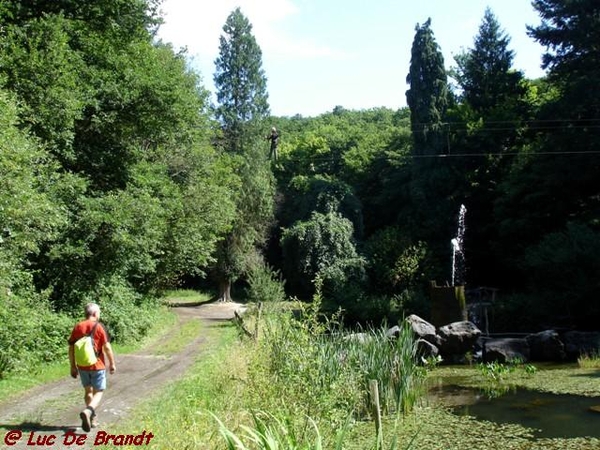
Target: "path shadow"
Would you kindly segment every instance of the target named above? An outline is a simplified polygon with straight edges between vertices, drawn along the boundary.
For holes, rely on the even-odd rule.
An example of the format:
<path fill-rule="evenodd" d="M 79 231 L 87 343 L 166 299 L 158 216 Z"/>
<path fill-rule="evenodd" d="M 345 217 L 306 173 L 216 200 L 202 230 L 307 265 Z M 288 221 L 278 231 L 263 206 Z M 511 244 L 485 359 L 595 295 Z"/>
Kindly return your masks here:
<path fill-rule="evenodd" d="M 63 433 L 76 431 L 78 427 L 73 425 L 69 426 L 65 426 L 42 424 L 38 422 L 25 421 L 20 423 L 0 423 L 0 429 L 13 430 L 19 430 L 25 432 L 37 431 L 41 432 L 62 431 Z"/>

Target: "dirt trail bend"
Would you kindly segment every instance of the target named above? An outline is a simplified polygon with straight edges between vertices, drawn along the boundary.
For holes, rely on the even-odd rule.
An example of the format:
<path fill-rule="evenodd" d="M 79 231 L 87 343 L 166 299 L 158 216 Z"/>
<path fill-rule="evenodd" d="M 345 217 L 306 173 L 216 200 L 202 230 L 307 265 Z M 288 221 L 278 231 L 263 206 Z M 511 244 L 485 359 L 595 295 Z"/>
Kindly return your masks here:
<path fill-rule="evenodd" d="M 168 356 L 157 356 L 146 350 L 126 355 L 116 355 L 117 373 L 108 377 L 108 386 L 98 411 L 99 425 L 84 438 L 79 413 L 83 407 L 83 389 L 79 379 L 65 378 L 30 390 L 18 397 L 0 404 L 0 449 L 28 449 L 33 448 L 56 449 L 81 449 L 102 448 L 102 433 L 110 434 L 111 425 L 125 417 L 141 400 L 145 400 L 167 384 L 180 378 L 207 347 L 206 339 L 201 332 L 199 337 L 179 353 Z M 244 312 L 244 305 L 231 302 L 205 304 L 197 306 L 177 306 L 172 308 L 178 315 L 179 324 L 192 320 L 202 320 L 205 326 L 211 326 L 221 321 L 233 319 L 235 311 Z M 144 431 L 142 423 L 139 430 L 130 430 L 136 436 Z"/>

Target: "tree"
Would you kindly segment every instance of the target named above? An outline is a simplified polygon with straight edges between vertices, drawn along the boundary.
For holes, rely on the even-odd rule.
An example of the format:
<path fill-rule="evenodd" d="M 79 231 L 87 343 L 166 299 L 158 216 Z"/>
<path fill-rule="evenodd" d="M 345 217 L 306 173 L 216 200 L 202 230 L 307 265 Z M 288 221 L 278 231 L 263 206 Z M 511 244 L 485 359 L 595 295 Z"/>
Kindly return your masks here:
<path fill-rule="evenodd" d="M 184 53 L 176 54 L 169 45 L 153 42 L 151 30 L 156 23 L 151 0 L 102 0 L 92 3 L 61 0 L 56 2 L 38 1 L 16 1 L 0 10 L 4 23 L 0 39 L 0 75 L 7 88 L 13 91 L 20 105 L 18 124 L 37 137 L 41 145 L 52 153 L 60 165 L 57 170 L 68 183 L 47 182 L 67 221 L 58 232 L 47 232 L 40 251 L 29 253 L 23 263 L 30 267 L 38 290 L 49 293 L 56 308 L 74 308 L 86 298 L 117 290 L 129 299 L 166 287 L 183 275 L 202 272 L 213 260 L 216 244 L 231 227 L 234 205 L 232 191 L 235 184 L 231 169 L 210 145 L 211 127 L 206 90 L 200 86 L 198 76 L 188 69 Z"/>
<path fill-rule="evenodd" d="M 502 154 L 517 151 L 522 147 L 526 121 L 531 118 L 531 107 L 527 99 L 528 87 L 521 72 L 513 69 L 514 52 L 509 49 L 510 38 L 501 28 L 491 9 L 487 8 L 472 47 L 455 57 L 457 65 L 451 72 L 458 84 L 460 104 L 448 113 L 451 130 L 450 148 L 457 148 L 463 154 L 488 155 L 457 158 L 451 162 L 462 175 L 462 196 L 468 205 L 470 226 L 468 252 L 472 264 L 471 279 L 486 284 L 495 282 L 488 277 L 494 275 L 494 268 L 489 257 L 489 242 L 495 238 L 497 226 L 489 220 L 493 213 L 492 205 L 498 194 L 498 184 L 504 177 L 513 159 Z"/>
<path fill-rule="evenodd" d="M 232 229 L 219 246 L 214 272 L 219 286 L 218 298 L 223 301 L 231 301 L 231 286 L 238 278 L 252 270 L 252 265 L 261 264 L 260 247 L 264 245 L 273 216 L 274 182 L 272 173 L 269 169 L 267 159 L 263 152 L 264 137 L 259 134 L 260 128 L 269 113 L 268 96 L 266 90 L 266 79 L 262 66 L 262 53 L 252 33 L 252 25 L 237 7 L 228 17 L 223 28 L 224 34 L 220 38 L 219 55 L 215 62 L 216 68 L 214 77 L 219 105 L 216 109 L 216 116 L 221 125 L 223 136 L 222 148 L 234 158 L 240 183 L 236 198 L 236 217 Z"/>
<path fill-rule="evenodd" d="M 526 209 L 515 213 L 531 219 L 531 231 L 561 232 L 568 222 L 576 222 L 597 228 L 596 218 L 600 207 L 600 183 L 597 175 L 600 168 L 600 156 L 596 153 L 600 142 L 600 95 L 595 87 L 600 79 L 600 4 L 592 0 L 565 1 L 559 0 L 534 0 L 533 5 L 540 15 L 541 21 L 540 25 L 528 27 L 528 34 L 548 49 L 543 57 L 543 67 L 548 69 L 548 81 L 558 93 L 542 106 L 539 116 L 544 125 L 537 134 L 536 150 L 552 154 L 552 158 L 532 157 L 520 170 L 522 181 L 515 179 L 515 195 L 522 195 L 533 180 L 536 184 L 536 204 L 543 205 L 544 213 L 534 219 L 532 209 L 526 205 Z"/>
<path fill-rule="evenodd" d="M 475 38 L 473 48 L 456 56 L 455 60 L 458 67 L 453 73 L 462 91 L 461 99 L 469 105 L 476 114 L 486 116 L 500 105 L 504 106 L 508 100 L 524 94 L 522 84 L 523 74 L 512 68 L 514 52 L 508 48 L 511 39 L 501 28 L 491 9 L 486 8 L 478 34 Z"/>
<path fill-rule="evenodd" d="M 548 49 L 543 56 L 542 67 L 549 70 L 548 79 L 558 90 L 560 94 L 555 101 L 548 104 L 541 114 L 541 119 L 552 120 L 552 128 L 560 129 L 560 136 L 552 136 L 551 141 L 560 140 L 562 145 L 581 150 L 593 150 L 597 148 L 599 141 L 597 125 L 600 120 L 600 93 L 594 87 L 600 78 L 600 48 L 597 44 L 600 40 L 600 4 L 593 0 L 564 1 L 560 0 L 534 0 L 533 5 L 543 19 L 540 25 L 528 27 L 528 34 Z"/>
<path fill-rule="evenodd" d="M 450 99 L 443 56 L 430 27 L 432 20 L 428 19 L 422 26 L 417 25 L 411 52 L 410 71 L 406 80 L 411 86 L 406 95 L 411 114 L 411 125 L 413 138 L 412 161 L 410 167 L 410 180 L 408 185 L 398 186 L 398 190 L 409 190 L 409 202 L 398 207 L 397 224 L 416 241 L 424 241 L 431 250 L 440 268 L 448 258 L 448 240 L 452 235 L 453 219 L 461 201 L 455 198 L 457 184 L 459 177 L 447 160 L 436 156 L 446 152 L 447 138 L 444 123 Z M 404 169 L 398 167 L 399 173 Z"/>
<path fill-rule="evenodd" d="M 224 146 L 227 150 L 235 153 L 243 150 L 243 141 L 251 132 L 250 128 L 260 125 L 260 121 L 269 115 L 268 95 L 266 89 L 267 82 L 262 65 L 262 52 L 252 33 L 252 26 L 238 6 L 228 17 L 223 27 L 224 35 L 220 35 L 219 55 L 215 61 L 216 69 L 214 76 L 214 80 L 217 91 L 217 100 L 219 104 L 216 110 L 216 117 L 221 122 L 225 141 Z"/>
<path fill-rule="evenodd" d="M 553 0 L 535 0 L 531 3 L 540 15 L 542 22 L 539 26 L 527 26 L 528 34 L 548 49 L 543 56 L 542 68 L 549 69 L 551 78 L 580 83 L 586 80 L 591 81 L 594 75 L 600 71 L 600 50 L 597 44 L 600 38 L 600 4 L 594 0 L 579 0 L 575 1 Z"/>
<path fill-rule="evenodd" d="M 531 288 L 531 296 L 540 301 L 538 310 L 555 311 L 556 299 L 573 299 L 575 292 L 579 302 L 597 288 L 591 277 L 581 276 L 570 285 L 564 283 L 565 278 L 556 276 L 556 271 L 561 270 L 568 275 L 569 268 L 580 267 L 575 263 L 591 247 L 588 240 L 597 237 L 600 206 L 600 156 L 597 152 L 600 141 L 600 96 L 594 87 L 600 78 L 600 4 L 592 0 L 536 0 L 531 3 L 541 16 L 540 25 L 527 27 L 529 35 L 546 47 L 541 66 L 549 71 L 546 82 L 548 95 L 544 98 L 531 131 L 533 141 L 514 162 L 509 175 L 498 185 L 499 194 L 494 203 L 494 220 L 498 229 L 498 238 L 490 244 L 497 250 L 495 259 L 501 263 L 502 280 L 513 289 Z M 588 315 L 585 321 L 589 323 L 598 320 L 598 308 L 584 306 Z M 549 297 L 539 288 L 545 281 L 554 292 Z M 555 255 L 549 260 L 550 248 Z M 587 271 L 582 264 L 581 275 Z"/>
<path fill-rule="evenodd" d="M 442 125 L 448 105 L 448 94 L 447 77 L 444 65 L 444 59 L 430 27 L 432 19 L 428 19 L 421 27 L 417 24 L 411 52 L 410 70 L 406 80 L 410 85 L 410 89 L 406 92 L 407 102 L 411 112 L 411 124 L 414 141 L 414 153 L 418 155 L 432 155 L 440 153 L 444 142 L 442 134 Z"/>
<path fill-rule="evenodd" d="M 282 243 L 284 262 L 284 272 L 293 289 L 308 298 L 313 292 L 312 281 L 318 276 L 322 278 L 329 293 L 333 296 L 344 287 L 345 283 L 362 279 L 364 275 L 364 260 L 357 252 L 353 236 L 354 232 L 352 223 L 337 212 L 324 213 L 314 212 L 308 220 L 296 222 L 291 228 L 285 230 L 282 237 Z"/>

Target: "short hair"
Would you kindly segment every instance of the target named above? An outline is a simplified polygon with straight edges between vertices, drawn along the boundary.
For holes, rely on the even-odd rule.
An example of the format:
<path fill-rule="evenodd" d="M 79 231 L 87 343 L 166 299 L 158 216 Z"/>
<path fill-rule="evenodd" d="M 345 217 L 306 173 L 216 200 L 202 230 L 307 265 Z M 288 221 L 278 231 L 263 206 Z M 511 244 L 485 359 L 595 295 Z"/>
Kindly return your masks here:
<path fill-rule="evenodd" d="M 100 312 L 100 308 L 98 304 L 91 302 L 85 306 L 85 316 L 89 318 L 97 312 L 99 313 Z"/>

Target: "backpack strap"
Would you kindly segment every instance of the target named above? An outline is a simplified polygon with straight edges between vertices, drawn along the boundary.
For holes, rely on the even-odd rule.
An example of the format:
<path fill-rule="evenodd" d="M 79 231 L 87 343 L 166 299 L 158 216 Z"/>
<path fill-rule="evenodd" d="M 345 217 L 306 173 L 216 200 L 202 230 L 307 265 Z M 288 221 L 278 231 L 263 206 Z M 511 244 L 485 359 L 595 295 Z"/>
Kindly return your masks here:
<path fill-rule="evenodd" d="M 100 352 L 98 352 L 97 353 L 94 339 L 94 335 L 97 325 L 98 327 L 99 321 L 96 321 L 88 335 L 91 338 L 92 342 L 92 346 L 96 355 L 97 358 Z"/>

